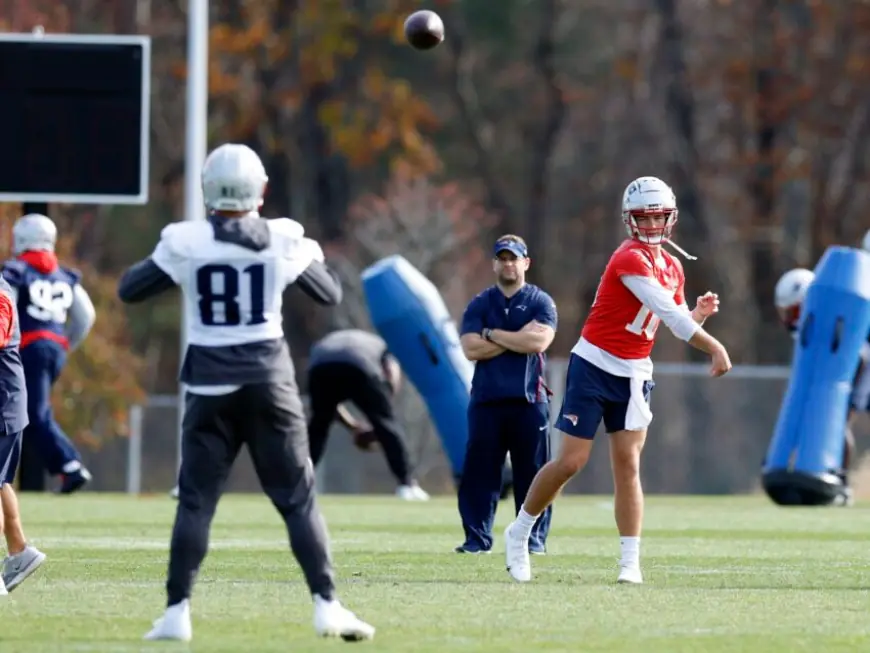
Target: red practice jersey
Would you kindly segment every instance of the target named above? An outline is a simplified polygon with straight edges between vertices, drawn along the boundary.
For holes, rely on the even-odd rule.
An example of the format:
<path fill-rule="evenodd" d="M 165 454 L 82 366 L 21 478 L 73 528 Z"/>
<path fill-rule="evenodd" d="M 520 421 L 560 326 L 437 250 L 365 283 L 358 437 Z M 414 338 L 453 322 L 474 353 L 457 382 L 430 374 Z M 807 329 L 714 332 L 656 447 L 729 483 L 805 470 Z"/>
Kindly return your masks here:
<path fill-rule="evenodd" d="M 619 246 L 611 257 L 601 278 L 593 305 L 583 327 L 581 335 L 588 342 L 616 357 L 628 360 L 649 358 L 652 350 L 657 329 L 660 321 L 620 280 L 623 275 L 648 277 L 655 280 L 664 288 L 674 293 L 675 304 L 685 304 L 684 288 L 685 278 L 681 262 L 664 249 L 660 249 L 661 257 L 657 264 L 648 246 L 634 240 L 626 240 Z"/>

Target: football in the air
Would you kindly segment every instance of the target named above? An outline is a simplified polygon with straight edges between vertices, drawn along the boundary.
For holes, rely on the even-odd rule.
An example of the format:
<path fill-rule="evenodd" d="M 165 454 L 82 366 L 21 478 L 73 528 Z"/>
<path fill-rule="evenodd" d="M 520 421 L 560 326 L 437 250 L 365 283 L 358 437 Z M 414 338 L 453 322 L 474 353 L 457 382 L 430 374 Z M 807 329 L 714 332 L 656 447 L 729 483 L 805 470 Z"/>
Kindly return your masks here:
<path fill-rule="evenodd" d="M 421 50 L 429 50 L 440 44 L 444 39 L 444 25 L 442 20 L 435 12 L 427 10 L 421 10 L 409 15 L 404 24 L 405 35 L 408 42 L 414 48 Z"/>

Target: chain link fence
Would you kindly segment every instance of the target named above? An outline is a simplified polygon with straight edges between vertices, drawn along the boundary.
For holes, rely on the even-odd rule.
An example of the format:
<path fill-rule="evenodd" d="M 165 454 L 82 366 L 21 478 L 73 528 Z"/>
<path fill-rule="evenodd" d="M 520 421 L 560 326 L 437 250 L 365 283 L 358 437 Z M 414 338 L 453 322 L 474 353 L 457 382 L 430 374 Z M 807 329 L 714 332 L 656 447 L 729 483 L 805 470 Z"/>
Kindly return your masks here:
<path fill-rule="evenodd" d="M 647 493 L 720 494 L 749 492 L 758 490 L 760 465 L 770 441 L 788 379 L 788 367 L 738 366 L 723 379 L 709 379 L 706 364 L 658 364 L 651 408 L 655 416 L 644 454 L 643 482 Z M 152 396 L 147 405 L 134 407 L 131 412 L 133 437 L 114 439 L 98 450 L 86 452 L 86 462 L 94 474 L 93 490 L 104 491 L 165 492 L 174 486 L 178 454 L 178 398 L 172 395 Z M 319 490 L 331 493 L 393 493 L 396 485 L 379 450 L 364 454 L 353 447 L 349 433 L 336 423 L 317 473 Z M 410 384 L 406 384 L 397 401 L 419 482 L 434 494 L 455 492 L 449 466 L 423 402 Z M 613 491 L 605 437 L 600 438 L 588 467 L 565 488 L 568 493 L 608 493 Z M 260 491 L 247 452 L 243 452 L 234 470 L 228 489 L 231 493 Z M 561 402 L 567 360 L 559 359 L 549 361 L 550 386 L 554 391 L 552 421 Z M 868 430 L 865 415 L 855 430 L 859 435 Z M 559 446 L 554 433 L 554 450 Z"/>

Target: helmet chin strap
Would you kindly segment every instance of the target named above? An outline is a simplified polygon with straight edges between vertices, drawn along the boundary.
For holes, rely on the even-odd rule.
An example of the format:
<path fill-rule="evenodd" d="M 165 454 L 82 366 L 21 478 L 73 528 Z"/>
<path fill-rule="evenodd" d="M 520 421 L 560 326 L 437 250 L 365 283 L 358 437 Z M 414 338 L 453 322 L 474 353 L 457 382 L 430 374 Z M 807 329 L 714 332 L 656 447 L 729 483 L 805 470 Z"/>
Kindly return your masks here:
<path fill-rule="evenodd" d="M 663 243 L 669 245 L 679 253 L 687 259 L 693 261 L 698 260 L 698 258 L 688 253 L 669 238 L 663 239 Z"/>
<path fill-rule="evenodd" d="M 671 239 L 663 234 L 659 236 L 657 242 L 651 242 L 649 236 L 644 235 L 637 229 L 636 237 L 638 241 L 648 245 L 669 245 L 685 258 L 693 261 L 698 260 L 698 258 L 688 253 Z"/>

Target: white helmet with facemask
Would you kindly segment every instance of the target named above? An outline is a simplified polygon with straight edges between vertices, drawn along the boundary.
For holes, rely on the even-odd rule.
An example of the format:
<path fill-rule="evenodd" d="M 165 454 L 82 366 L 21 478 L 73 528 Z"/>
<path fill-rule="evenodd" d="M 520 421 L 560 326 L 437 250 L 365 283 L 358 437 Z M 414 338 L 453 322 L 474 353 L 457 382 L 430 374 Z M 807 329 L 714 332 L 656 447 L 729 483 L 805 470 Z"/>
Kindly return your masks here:
<path fill-rule="evenodd" d="M 663 181 L 655 177 L 647 177 L 637 178 L 629 184 L 624 192 L 622 206 L 622 215 L 626 230 L 630 237 L 646 244 L 662 244 L 667 242 L 676 223 L 678 214 L 675 195 L 672 189 Z M 667 219 L 663 226 L 657 227 L 639 226 L 636 218 L 663 216 Z"/>
<path fill-rule="evenodd" d="M 262 206 L 268 177 L 260 157 L 250 148 L 244 145 L 230 143 L 222 145 L 211 152 L 204 162 L 202 173 L 202 187 L 204 203 L 209 211 L 257 211 Z"/>
<path fill-rule="evenodd" d="M 17 255 L 27 251 L 45 251 L 54 252 L 58 234 L 56 225 L 50 218 L 44 215 L 35 213 L 25 215 L 18 219 L 13 226 L 12 238 L 13 242 L 13 253 Z"/>
<path fill-rule="evenodd" d="M 800 318 L 801 308 L 810 286 L 813 282 L 815 275 L 812 270 L 801 268 L 795 268 L 784 273 L 777 282 L 774 291 L 774 302 L 779 317 L 783 324 L 790 330 L 796 329 Z"/>

